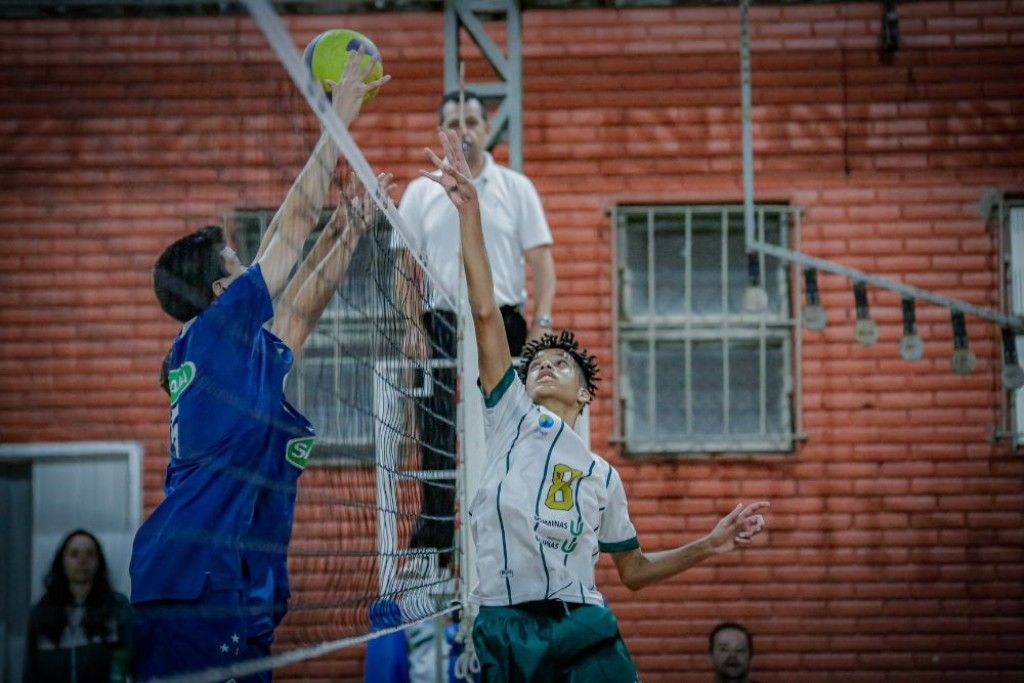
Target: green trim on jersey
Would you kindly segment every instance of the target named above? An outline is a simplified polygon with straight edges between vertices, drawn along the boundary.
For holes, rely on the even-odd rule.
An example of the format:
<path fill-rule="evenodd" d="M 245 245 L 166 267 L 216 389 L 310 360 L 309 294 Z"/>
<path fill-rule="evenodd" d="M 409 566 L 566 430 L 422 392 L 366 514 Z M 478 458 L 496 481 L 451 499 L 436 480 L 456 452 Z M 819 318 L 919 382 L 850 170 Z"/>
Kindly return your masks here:
<path fill-rule="evenodd" d="M 554 448 L 558 441 L 565 427 L 565 423 L 563 420 L 561 425 L 549 448 L 545 461 L 540 485 L 538 489 L 535 507 L 535 519 L 539 519 L 539 506 L 541 498 L 547 479 L 547 473 L 550 462 L 550 458 Z M 542 543 L 538 543 L 542 561 L 545 577 L 545 597 L 550 596 L 550 577 L 546 561 L 546 557 L 544 547 Z M 534 532 L 539 527 L 539 521 L 534 526 Z"/>
<path fill-rule="evenodd" d="M 541 483 L 538 489 L 535 506 L 535 518 L 539 518 L 539 506 L 543 491 L 547 482 L 547 473 L 550 462 L 551 455 L 555 446 L 564 430 L 565 422 L 562 421 L 559 429 L 550 446 L 544 463 L 543 474 L 541 478 Z M 538 527 L 539 523 L 534 526 L 535 532 Z"/>
<path fill-rule="evenodd" d="M 618 542 L 609 543 L 599 542 L 599 551 L 607 553 L 615 553 L 628 551 L 638 549 L 640 545 L 636 536 L 632 537 L 634 538 Z"/>
<path fill-rule="evenodd" d="M 496 498 L 496 506 L 502 542 L 503 562 L 504 575 L 509 603 L 513 602 L 512 601 L 510 581 L 508 575 L 508 554 L 506 537 L 500 503 L 501 487 L 504 482 L 504 479 L 498 484 Z M 517 432 L 506 454 L 506 477 L 510 468 L 510 455 L 521 434 L 521 429 L 522 425 L 529 413 L 524 413 L 517 426 Z"/>
<path fill-rule="evenodd" d="M 550 576 L 546 561 L 545 549 L 542 543 L 538 542 L 538 548 L 540 552 L 545 578 L 545 599 L 549 598 L 551 594 L 550 587 Z"/>
<path fill-rule="evenodd" d="M 489 409 L 496 406 L 512 383 L 516 375 L 514 368 L 510 365 L 490 394 L 487 393 L 478 379 L 478 385 L 483 393 L 485 406 Z"/>

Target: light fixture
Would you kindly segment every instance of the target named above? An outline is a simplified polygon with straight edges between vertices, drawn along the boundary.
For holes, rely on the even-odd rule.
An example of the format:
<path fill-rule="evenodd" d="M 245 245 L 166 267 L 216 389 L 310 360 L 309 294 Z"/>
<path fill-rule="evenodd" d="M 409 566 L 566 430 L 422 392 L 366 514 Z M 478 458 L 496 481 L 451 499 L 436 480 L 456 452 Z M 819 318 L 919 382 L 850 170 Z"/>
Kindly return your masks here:
<path fill-rule="evenodd" d="M 951 360 L 951 366 L 954 373 L 961 374 L 970 374 L 976 367 L 976 356 L 969 348 L 965 321 L 963 312 L 953 310 L 951 316 L 954 346 L 954 350 Z"/>
<path fill-rule="evenodd" d="M 1024 386 L 1024 372 L 1019 363 L 1016 342 L 1016 334 L 1009 328 L 1002 328 L 1003 355 L 1003 360 L 1002 381 L 1007 389 L 1013 391 L 1018 389 Z"/>
<path fill-rule="evenodd" d="M 924 344 L 922 339 L 917 333 L 916 322 L 915 299 L 905 296 L 902 300 L 903 334 L 899 346 L 900 354 L 903 359 L 909 361 L 916 361 L 922 359 L 924 352 Z"/>
<path fill-rule="evenodd" d="M 748 285 L 743 292 L 742 301 L 743 310 L 749 313 L 758 313 L 765 310 L 768 304 L 768 296 L 766 291 L 760 284 L 760 270 L 759 255 L 753 252 L 747 253 L 748 265 Z"/>
<path fill-rule="evenodd" d="M 856 319 L 854 334 L 855 339 L 860 345 L 871 346 L 878 340 L 879 332 L 876 323 L 871 319 L 865 282 L 855 282 L 853 287 L 856 309 Z"/>
<path fill-rule="evenodd" d="M 884 0 L 883 5 L 882 31 L 881 42 L 881 49 L 884 55 L 892 55 L 899 50 L 901 41 L 899 19 L 896 0 Z"/>
<path fill-rule="evenodd" d="M 806 329 L 816 331 L 824 329 L 827 324 L 827 315 L 820 303 L 820 294 L 817 279 L 817 272 L 815 268 L 807 268 L 804 272 L 805 279 L 806 303 L 802 311 L 803 325 Z"/>

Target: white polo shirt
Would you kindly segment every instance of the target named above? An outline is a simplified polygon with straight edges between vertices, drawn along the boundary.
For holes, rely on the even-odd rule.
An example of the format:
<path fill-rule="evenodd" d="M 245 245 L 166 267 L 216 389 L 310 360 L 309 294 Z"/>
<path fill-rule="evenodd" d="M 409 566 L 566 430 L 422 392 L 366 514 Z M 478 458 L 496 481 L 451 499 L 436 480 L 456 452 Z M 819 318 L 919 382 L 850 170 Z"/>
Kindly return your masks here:
<path fill-rule="evenodd" d="M 495 162 L 490 154 L 485 154 L 484 167 L 473 181 L 478 193 L 481 209 L 484 238 L 493 276 L 496 300 L 499 306 L 524 304 L 526 297 L 523 251 L 552 243 L 552 237 L 540 200 L 532 183 L 527 177 Z M 454 296 L 458 291 L 460 271 L 460 246 L 458 212 L 440 185 L 429 179 L 420 177 L 410 182 L 399 204 L 399 212 L 412 233 L 409 248 L 437 273 L 443 287 Z M 428 304 L 433 307 L 444 298 L 428 291 Z M 396 234 L 391 245 L 395 247 L 402 245 Z"/>
<path fill-rule="evenodd" d="M 600 552 L 620 552 L 640 547 L 629 517 L 625 493 L 617 471 L 602 458 L 590 452 L 578 434 L 550 411 L 533 403 L 514 369 L 510 367 L 492 393 L 485 397 L 486 462 L 479 488 L 469 508 L 471 531 L 476 545 L 478 582 L 470 597 L 478 605 L 501 606 L 546 599 L 602 605 L 604 599 L 595 584 L 594 569 Z"/>

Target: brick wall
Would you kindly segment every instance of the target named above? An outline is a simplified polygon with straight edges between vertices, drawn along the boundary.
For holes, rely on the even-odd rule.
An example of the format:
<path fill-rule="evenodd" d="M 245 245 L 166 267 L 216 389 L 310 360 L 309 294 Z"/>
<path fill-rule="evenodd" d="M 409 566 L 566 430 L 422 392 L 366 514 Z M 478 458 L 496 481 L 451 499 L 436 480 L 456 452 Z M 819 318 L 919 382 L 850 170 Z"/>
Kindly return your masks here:
<path fill-rule="evenodd" d="M 610 561 L 602 559 L 599 578 L 646 681 L 707 681 L 706 634 L 718 619 L 742 619 L 755 633 L 758 680 L 1015 680 L 1024 670 L 1024 459 L 990 440 L 1001 413 L 997 330 L 968 318 L 978 369 L 970 377 L 951 374 L 948 311 L 921 305 L 917 315 L 928 353 L 917 365 L 898 359 L 899 298 L 871 292 L 882 341 L 872 349 L 855 345 L 849 283 L 823 275 L 821 294 L 831 320 L 826 332 L 803 334 L 802 414 L 808 437 L 791 456 L 632 461 L 616 453 L 610 391 L 595 404 L 592 423 L 594 445 L 620 468 L 644 548 L 666 548 L 702 535 L 738 499 L 771 498 L 771 530 L 757 548 L 714 560 L 665 584 L 633 595 L 620 586 Z M 233 18 L 146 20 L 53 20 L 0 22 L 0 226 L 5 246 L 0 256 L 0 440 L 6 442 L 135 438 L 145 445 L 145 505 L 158 503 L 166 449 L 166 403 L 154 380 L 159 361 L 176 328 L 155 307 L 148 272 L 159 249 L 174 237 L 239 206 L 272 206 L 307 154 L 280 102 L 291 92 L 249 21 Z M 1024 193 L 1024 3 L 994 1 L 901 3 L 902 49 L 888 62 L 878 58 L 880 5 L 872 2 L 751 9 L 757 196 L 804 207 L 803 250 L 984 306 L 998 306 L 997 241 L 976 206 L 986 187 Z M 614 203 L 741 201 L 737 10 L 717 7 L 635 10 L 529 11 L 523 14 L 525 169 L 539 189 L 555 233 L 559 281 L 556 322 L 575 328 L 612 374 L 611 224 L 605 210 Z M 407 181 L 422 165 L 420 148 L 433 142 L 434 106 L 442 82 L 440 14 L 384 14 L 353 17 L 295 17 L 288 22 L 298 43 L 329 26 L 348 25 L 374 36 L 395 79 L 362 117 L 356 136 L 370 161 Z M 295 677 L 354 681 L 362 667 L 352 656 L 290 668 Z M 485 75 L 481 63 L 470 60 L 470 77 Z"/>

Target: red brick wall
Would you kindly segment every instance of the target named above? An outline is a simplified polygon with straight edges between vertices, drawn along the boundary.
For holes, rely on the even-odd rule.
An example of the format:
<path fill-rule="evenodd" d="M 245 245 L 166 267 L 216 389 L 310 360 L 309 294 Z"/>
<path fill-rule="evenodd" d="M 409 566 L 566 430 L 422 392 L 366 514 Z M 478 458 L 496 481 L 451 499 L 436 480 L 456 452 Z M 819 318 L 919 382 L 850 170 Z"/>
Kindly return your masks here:
<path fill-rule="evenodd" d="M 966 378 L 949 372 L 949 312 L 924 305 L 917 311 L 928 354 L 916 365 L 898 359 L 899 300 L 886 292 L 870 295 L 882 340 L 869 350 L 853 343 L 849 283 L 826 275 L 821 283 L 831 325 L 824 333 L 803 333 L 802 413 L 808 437 L 793 455 L 636 462 L 617 456 L 609 391 L 594 405 L 593 444 L 621 470 L 644 548 L 667 548 L 704 534 L 737 499 L 771 498 L 771 530 L 755 549 L 711 561 L 667 583 L 633 595 L 621 587 L 607 558 L 598 576 L 646 681 L 707 680 L 706 634 L 718 619 L 742 619 L 756 635 L 755 671 L 759 680 L 972 680 L 991 675 L 1014 681 L 1024 670 L 1024 460 L 990 439 L 1001 414 L 996 329 L 973 318 L 967 322 L 979 369 Z M 274 205 L 306 154 L 279 102 L 291 92 L 248 20 L 218 19 L 23 21 L 0 23 L 0 341 L 0 440 L 7 442 L 137 438 L 146 448 L 146 509 L 158 503 L 166 446 L 166 403 L 155 383 L 156 368 L 176 327 L 157 310 L 148 273 L 158 250 L 175 236 L 238 207 Z M 754 8 L 751 12 L 757 197 L 804 207 L 803 250 L 985 306 L 998 306 L 997 243 L 976 205 L 988 186 L 1024 193 L 1024 3 L 995 1 L 900 4 L 902 48 L 889 63 L 879 60 L 879 3 Z M 559 280 L 556 320 L 578 330 L 612 375 L 611 224 L 604 210 L 614 203 L 741 201 L 737 10 L 729 8 L 636 10 L 529 11 L 523 14 L 525 170 L 538 186 L 555 233 Z M 299 44 L 326 27 L 348 25 L 374 36 L 395 79 L 359 121 L 357 138 L 371 162 L 408 180 L 422 164 L 419 149 L 432 142 L 435 102 L 442 82 L 440 14 L 386 14 L 351 17 L 301 17 L 288 21 Z M 329 681 L 358 677 L 358 661 L 293 668 Z"/>

